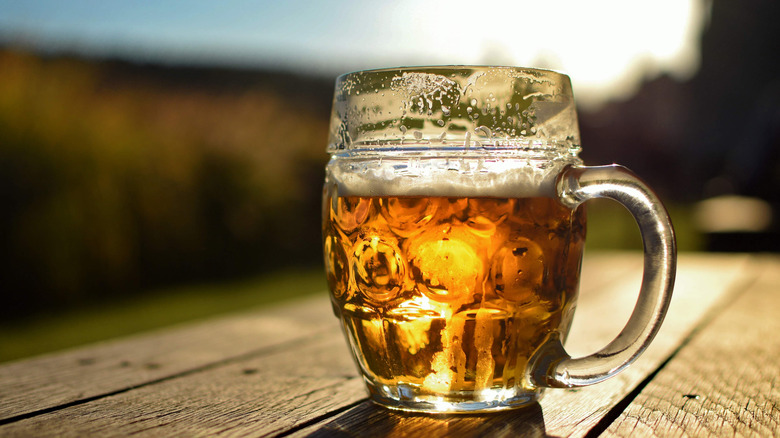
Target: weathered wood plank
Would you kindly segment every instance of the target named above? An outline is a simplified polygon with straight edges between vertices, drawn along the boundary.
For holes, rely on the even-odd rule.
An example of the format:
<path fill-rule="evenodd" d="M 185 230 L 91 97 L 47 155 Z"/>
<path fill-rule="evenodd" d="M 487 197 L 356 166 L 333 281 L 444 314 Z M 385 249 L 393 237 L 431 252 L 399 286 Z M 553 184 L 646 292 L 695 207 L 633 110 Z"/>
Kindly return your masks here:
<path fill-rule="evenodd" d="M 308 337 L 326 328 L 337 330 L 338 323 L 332 314 L 327 296 L 324 291 L 316 297 L 300 300 L 258 312 L 244 313 L 127 338 L 119 341 L 111 341 L 60 353 L 10 363 L 0 367 L 0 421 L 122 390 L 166 378 L 245 355 L 260 354 L 263 350 Z"/>
<path fill-rule="evenodd" d="M 104 398 L 0 426 L 0 435 L 7 437 L 36 435 L 81 436 L 108 435 L 177 436 L 272 436 L 344 406 L 344 402 L 365 400 L 364 384 L 357 376 L 340 333 L 324 333 L 295 344 L 295 348 L 280 351 L 149 385 Z"/>
<path fill-rule="evenodd" d="M 613 436 L 646 435 L 669 436 L 776 436 L 780 434 L 780 310 L 780 257 L 760 260 L 757 264 L 763 268 L 762 275 L 731 303 L 665 366 L 606 432 Z"/>
<path fill-rule="evenodd" d="M 486 416 L 439 416 L 405 415 L 361 405 L 343 413 L 333 419 L 296 432 L 293 436 L 319 435 L 325 432 L 348 431 L 352 435 L 376 435 L 375 427 L 381 430 L 393 430 L 392 435 L 407 435 L 437 434 L 450 428 L 458 431 L 458 436 L 481 436 L 488 434 L 583 436 L 595 428 L 610 410 L 665 361 L 709 311 L 717 306 L 718 301 L 754 273 L 747 266 L 748 258 L 743 256 L 725 256 L 689 257 L 682 256 L 678 276 L 678 288 L 666 322 L 655 342 L 639 360 L 618 376 L 595 386 L 569 390 L 549 390 L 539 404 L 518 412 Z M 590 352 L 602 346 L 619 332 L 635 302 L 641 273 L 637 270 L 633 275 L 607 285 L 600 291 L 584 290 L 568 344 L 571 350 Z M 393 425 L 400 424 L 399 415 L 403 420 L 403 428 L 393 429 Z M 621 255 L 639 261 L 632 255 Z"/>

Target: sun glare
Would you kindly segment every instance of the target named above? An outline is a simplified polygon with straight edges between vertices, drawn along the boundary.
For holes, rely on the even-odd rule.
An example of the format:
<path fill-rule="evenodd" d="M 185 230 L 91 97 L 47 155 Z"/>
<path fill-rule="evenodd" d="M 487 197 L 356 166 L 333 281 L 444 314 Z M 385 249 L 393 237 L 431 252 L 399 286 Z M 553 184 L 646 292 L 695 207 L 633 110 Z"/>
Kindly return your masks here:
<path fill-rule="evenodd" d="M 698 40 L 708 0 L 666 0 L 644 1 L 598 0 L 482 0 L 475 2 L 464 0 L 399 0 L 391 2 L 375 0 L 345 0 L 339 3 L 320 0 L 260 1 L 246 7 L 223 7 L 204 0 L 192 1 L 183 16 L 179 2 L 161 1 L 142 9 L 119 3 L 97 9 L 82 1 L 77 11 L 54 7 L 60 3 L 48 0 L 35 7 L 16 7 L 0 19 L 0 28 L 16 29 L 17 34 L 51 48 L 76 48 L 89 53 L 126 53 L 135 56 L 163 59 L 206 59 L 215 62 L 249 62 L 308 71 L 326 71 L 332 74 L 358 69 L 427 64 L 503 64 L 541 67 L 564 71 L 572 77 L 579 102 L 585 104 L 629 95 L 645 76 L 667 73 L 681 78 L 693 74 L 698 66 Z M 90 15 L 76 13 L 82 10 L 89 11 Z"/>
<path fill-rule="evenodd" d="M 427 52 L 429 56 L 441 61 L 475 64 L 509 64 L 550 68 L 571 74 L 579 98 L 589 102 L 611 97 L 620 97 L 632 91 L 643 76 L 666 72 L 677 77 L 686 77 L 694 73 L 698 65 L 697 40 L 702 22 L 703 6 L 701 0 L 657 0 L 653 2 L 629 2 L 617 0 L 596 0 L 588 2 L 569 0 L 532 1 L 528 0 L 482 0 L 477 7 L 471 1 L 456 0 L 445 3 L 409 1 L 394 4 L 394 16 L 403 21 L 408 29 L 404 46 Z M 480 10 L 491 12 L 481 15 Z"/>

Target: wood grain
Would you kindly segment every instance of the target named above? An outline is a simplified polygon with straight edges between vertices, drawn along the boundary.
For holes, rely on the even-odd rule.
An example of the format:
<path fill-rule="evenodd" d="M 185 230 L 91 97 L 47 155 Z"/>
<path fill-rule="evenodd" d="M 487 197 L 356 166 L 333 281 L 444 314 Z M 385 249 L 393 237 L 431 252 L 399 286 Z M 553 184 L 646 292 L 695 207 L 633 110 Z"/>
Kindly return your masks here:
<path fill-rule="evenodd" d="M 665 366 L 607 431 L 609 435 L 618 436 L 639 435 L 677 436 L 777 436 L 780 432 L 780 313 L 780 259 L 774 258 L 754 263 L 762 269 L 761 276 L 731 303 Z"/>
<path fill-rule="evenodd" d="M 0 367 L 0 421 L 123 390 L 236 359 L 248 355 L 258 355 L 269 349 L 279 348 L 321 332 L 323 328 L 338 330 L 337 320 L 333 316 L 325 291 L 317 297 L 293 302 L 258 312 L 244 313 L 94 345 L 65 352 L 10 363 Z"/>
<path fill-rule="evenodd" d="M 273 436 L 346 405 L 366 399 L 364 384 L 358 377 L 339 332 L 337 336 L 323 334 L 295 344 L 293 348 L 189 374 L 75 406 L 36 416 L 0 427 L 0 435 L 7 437 L 37 435 L 81 436 L 128 435 L 153 436 L 212 436 L 224 434 L 234 436 Z"/>

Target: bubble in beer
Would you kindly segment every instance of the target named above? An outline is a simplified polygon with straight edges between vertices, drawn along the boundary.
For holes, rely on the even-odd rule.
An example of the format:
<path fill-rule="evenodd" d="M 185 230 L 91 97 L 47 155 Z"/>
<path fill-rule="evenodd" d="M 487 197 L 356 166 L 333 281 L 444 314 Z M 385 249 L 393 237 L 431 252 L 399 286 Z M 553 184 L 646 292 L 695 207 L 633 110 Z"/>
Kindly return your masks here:
<path fill-rule="evenodd" d="M 430 198 L 416 197 L 391 197 L 380 199 L 380 212 L 387 222 L 389 227 L 400 236 L 407 237 L 413 235 L 422 230 L 425 225 L 431 221 L 437 211 L 438 203 L 434 200 Z"/>
<path fill-rule="evenodd" d="M 544 254 L 538 244 L 526 238 L 520 237 L 502 247 L 495 256 L 492 268 L 492 273 L 496 294 L 507 301 L 520 302 L 531 300 L 535 291 L 542 286 L 544 271 Z"/>
<path fill-rule="evenodd" d="M 361 240 L 354 247 L 351 267 L 354 280 L 359 291 L 371 300 L 382 302 L 395 298 L 401 292 L 406 272 L 406 264 L 399 250 L 391 243 L 383 240 L 378 236 L 374 236 L 367 240 Z"/>
<path fill-rule="evenodd" d="M 338 299 L 342 298 L 348 289 L 348 266 L 347 255 L 335 236 L 330 235 L 325 238 L 324 246 L 325 256 L 325 265 L 328 284 L 334 296 Z M 345 299 L 349 299 L 348 295 Z"/>

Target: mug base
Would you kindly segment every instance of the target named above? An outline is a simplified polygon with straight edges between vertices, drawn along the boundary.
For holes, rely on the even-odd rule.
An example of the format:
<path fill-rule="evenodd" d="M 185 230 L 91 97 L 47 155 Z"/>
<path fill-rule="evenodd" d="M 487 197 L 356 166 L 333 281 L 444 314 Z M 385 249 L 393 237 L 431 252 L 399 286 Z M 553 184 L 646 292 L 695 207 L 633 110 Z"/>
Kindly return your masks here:
<path fill-rule="evenodd" d="M 487 389 L 477 392 L 469 391 L 455 392 L 442 395 L 434 395 L 422 393 L 419 387 L 401 384 L 394 386 L 374 384 L 366 381 L 371 400 L 378 405 L 394 410 L 410 412 L 438 414 L 454 414 L 461 413 L 465 414 L 493 412 L 521 408 L 537 402 L 541 397 L 541 389 L 534 391 L 525 391 L 519 388 L 505 389 Z"/>

